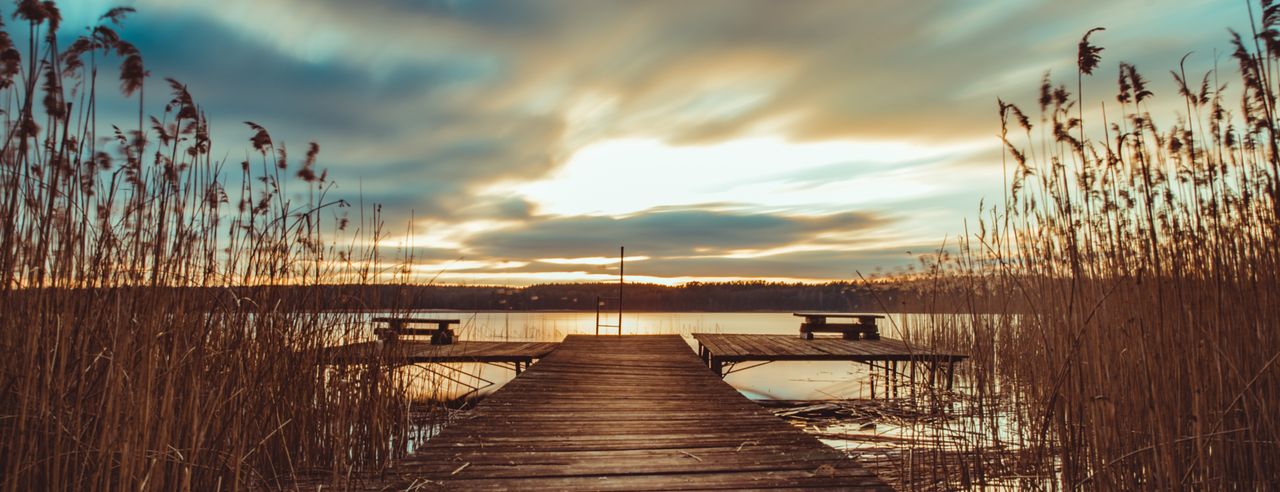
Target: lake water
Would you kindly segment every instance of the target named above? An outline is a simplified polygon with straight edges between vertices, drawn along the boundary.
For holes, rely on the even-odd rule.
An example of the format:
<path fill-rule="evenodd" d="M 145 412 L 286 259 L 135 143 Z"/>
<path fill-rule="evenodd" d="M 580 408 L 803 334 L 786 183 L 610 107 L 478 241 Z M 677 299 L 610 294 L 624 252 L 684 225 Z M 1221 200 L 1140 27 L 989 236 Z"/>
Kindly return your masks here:
<path fill-rule="evenodd" d="M 749 398 L 799 400 L 865 398 L 871 396 L 866 364 L 850 362 L 816 362 L 776 362 L 730 374 L 724 379 Z M 596 334 L 596 312 L 450 312 L 432 311 L 396 314 L 402 316 L 454 318 L 463 320 L 457 332 L 460 339 L 490 341 L 561 341 L 568 334 Z M 800 319 L 789 313 L 692 313 L 667 312 L 639 313 L 625 312 L 622 321 L 622 334 L 680 334 L 696 352 L 692 333 L 745 333 L 798 335 Z M 485 364 L 452 364 L 449 375 L 475 386 L 484 386 L 480 394 L 490 392 L 516 376 L 512 370 Z M 896 330 L 913 315 L 895 314 L 880 322 L 882 335 L 891 338 L 901 338 Z M 617 324 L 617 312 L 601 315 L 601 324 Z M 460 385 L 454 385 L 449 396 L 457 396 L 470 390 Z M 601 334 L 617 334 L 618 328 L 601 327 Z M 485 380 L 495 383 L 487 386 Z"/>
<path fill-rule="evenodd" d="M 793 362 L 774 362 L 727 375 L 724 380 L 752 400 L 849 400 L 870 398 L 870 376 L 867 365 L 853 362 L 799 361 Z M 916 439 L 920 442 L 938 442 L 953 434 L 968 432 L 977 425 L 971 418 L 953 419 L 923 426 L 914 426 L 901 420 L 856 418 L 851 420 L 837 419 L 796 423 L 834 448 L 869 459 L 879 459 L 891 463 L 900 458 L 904 444 L 885 441 L 893 438 Z M 461 340 L 499 341 L 559 341 L 571 334 L 596 334 L 596 312 L 477 312 L 431 311 L 410 313 L 398 312 L 396 316 L 461 319 L 457 334 Z M 623 313 L 622 334 L 673 334 L 682 336 L 690 346 L 691 353 L 696 353 L 697 342 L 691 336 L 695 333 L 739 333 L 799 335 L 800 319 L 789 313 L 707 313 L 671 312 Z M 485 364 L 432 365 L 452 378 L 482 389 L 476 392 L 481 395 L 492 392 L 515 377 L 514 370 Z M 892 314 L 878 322 L 884 337 L 902 339 L 904 329 L 925 327 L 926 314 Z M 469 388 L 423 371 L 418 386 L 423 395 L 454 397 L 470 392 Z M 957 373 L 956 390 L 966 392 L 965 378 Z M 602 316 L 601 324 L 617 324 L 616 312 L 609 316 Z M 618 328 L 600 328 L 602 336 L 616 334 Z M 883 398 L 884 387 L 882 379 L 877 385 L 877 396 Z M 1002 424 L 1002 437 L 1007 443 L 1012 438 Z M 432 426 L 422 438 L 428 438 L 440 429 Z M 966 414 L 962 405 L 952 409 Z"/>

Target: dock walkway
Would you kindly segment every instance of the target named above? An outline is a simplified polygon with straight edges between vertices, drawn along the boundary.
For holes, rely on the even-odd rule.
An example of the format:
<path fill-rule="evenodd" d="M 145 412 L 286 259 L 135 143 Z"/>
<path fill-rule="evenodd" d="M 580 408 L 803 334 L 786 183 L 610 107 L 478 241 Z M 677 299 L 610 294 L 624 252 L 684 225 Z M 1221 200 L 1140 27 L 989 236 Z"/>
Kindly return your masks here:
<path fill-rule="evenodd" d="M 399 463 L 377 484 L 357 484 L 379 488 L 443 488 L 475 490 L 630 490 L 801 488 L 830 488 L 850 490 L 892 490 L 869 470 L 749 400 L 709 370 L 678 335 L 573 336 L 520 376 L 482 401 L 471 418 L 455 422 Z"/>

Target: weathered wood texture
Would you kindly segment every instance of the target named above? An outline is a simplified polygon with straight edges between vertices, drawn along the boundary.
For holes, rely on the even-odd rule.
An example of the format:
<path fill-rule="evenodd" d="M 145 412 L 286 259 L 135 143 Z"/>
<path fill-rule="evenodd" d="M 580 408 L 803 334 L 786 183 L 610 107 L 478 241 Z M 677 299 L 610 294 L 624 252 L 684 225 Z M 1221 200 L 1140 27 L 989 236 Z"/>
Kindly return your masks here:
<path fill-rule="evenodd" d="M 809 488 L 891 490 L 867 469 L 747 399 L 704 367 L 680 336 L 568 336 L 559 348 L 482 402 L 470 419 L 454 423 L 392 469 L 380 483 L 357 485 L 396 488 L 418 487 L 469 490 L 637 490 Z"/>
<path fill-rule="evenodd" d="M 417 318 L 413 317 L 375 317 L 370 320 L 375 323 L 383 323 L 393 325 L 422 324 L 434 324 L 439 325 L 460 324 L 462 320 L 458 319 Z"/>
<path fill-rule="evenodd" d="M 794 312 L 792 316 L 803 317 L 819 317 L 824 318 L 828 317 L 839 318 L 857 318 L 880 319 L 886 318 L 886 315 L 870 313 L 837 312 L 819 311 L 803 311 L 801 312 Z"/>
<path fill-rule="evenodd" d="M 560 344 L 552 342 L 502 342 L 480 341 L 459 341 L 446 345 L 434 345 L 425 341 L 411 341 L 402 340 L 391 342 L 366 342 L 327 348 L 325 358 L 336 364 L 365 362 L 373 358 L 384 357 L 394 363 L 410 364 L 425 363 L 496 362 L 527 362 L 544 357 L 555 349 Z"/>
<path fill-rule="evenodd" d="M 704 354 L 704 360 L 718 360 L 724 362 L 767 361 L 845 361 L 865 362 L 886 361 L 919 361 L 958 362 L 968 357 L 960 354 L 932 352 L 896 339 L 881 338 L 877 340 L 847 340 L 837 337 L 818 337 L 808 341 L 794 335 L 737 334 L 714 334 L 698 333 L 693 335 Z"/>

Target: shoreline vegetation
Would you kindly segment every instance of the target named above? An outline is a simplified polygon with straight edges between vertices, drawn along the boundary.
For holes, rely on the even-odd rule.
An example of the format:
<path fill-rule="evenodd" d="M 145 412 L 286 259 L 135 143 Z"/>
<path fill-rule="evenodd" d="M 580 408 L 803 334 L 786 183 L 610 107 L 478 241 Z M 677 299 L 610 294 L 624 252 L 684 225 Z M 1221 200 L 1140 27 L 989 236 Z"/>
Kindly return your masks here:
<path fill-rule="evenodd" d="M 371 246 L 383 237 L 380 209 L 329 197 L 333 185 L 318 164 L 319 146 L 313 143 L 296 159 L 261 126 L 247 121 L 250 151 L 241 163 L 214 159 L 208 121 L 195 96 L 179 80 L 151 78 L 138 49 L 117 33 L 132 8 L 113 8 L 71 41 L 57 37 L 62 15 L 53 2 L 23 1 L 3 12 L 14 24 L 0 31 L 0 107 L 5 131 L 0 156 L 0 290 L 0 449 L 0 490 L 229 490 L 283 486 L 299 476 L 320 474 L 334 480 L 354 471 L 379 469 L 404 452 L 408 438 L 407 375 L 376 362 L 359 366 L 328 366 L 313 350 L 364 329 L 360 312 L 320 313 L 325 300 L 305 290 L 291 296 L 270 288 L 239 296 L 234 286 L 402 283 L 397 265 Z M 136 103 L 136 120 L 102 122 L 97 110 L 117 89 L 125 104 Z"/>
<path fill-rule="evenodd" d="M 246 121 L 250 152 L 242 163 L 214 159 L 206 114 L 180 80 L 151 78 L 140 51 L 117 33 L 132 8 L 111 9 L 75 40 L 56 37 L 61 18 L 55 3 L 22 0 L 5 17 L 15 25 L 0 31 L 0 106 L 4 134 L 0 160 L 0 312 L 0 490 L 231 490 L 287 487 L 301 480 L 339 485 L 351 477 L 380 473 L 411 448 L 413 434 L 442 422 L 449 410 L 421 413 L 410 388 L 449 388 L 447 383 L 372 363 L 332 367 L 314 349 L 362 334 L 368 311 L 402 311 L 443 290 L 408 284 L 406 263 L 373 247 L 385 236 L 379 207 L 335 198 L 313 142 L 297 160 L 260 125 Z M 1233 34 L 1235 72 L 1171 73 L 1179 93 L 1161 95 L 1186 108 L 1170 122 L 1150 116 L 1156 93 L 1134 65 L 1100 68 L 1104 30 L 1089 30 L 1077 46 L 1078 70 L 1062 85 L 1046 74 L 1035 112 L 1000 101 L 998 127 L 1009 181 L 998 206 L 981 210 L 974 228 L 924 261 L 925 268 L 894 283 L 864 281 L 811 287 L 791 299 L 806 309 L 883 310 L 904 303 L 930 315 L 900 331 L 922 347 L 966 352 L 964 414 L 953 432 L 935 433 L 929 418 L 905 426 L 904 451 L 878 461 L 878 467 L 896 466 L 895 481 L 902 488 L 932 490 L 975 487 L 1108 490 L 1280 488 L 1280 218 L 1280 7 L 1263 0 L 1251 33 Z M 100 122 L 98 104 L 117 90 L 127 104 L 137 103 L 137 121 Z M 954 392 L 920 387 L 912 407 L 943 412 L 957 402 Z M 1116 76 L 1119 94 L 1081 94 L 1085 77 Z M 632 286 L 642 302 L 679 304 L 662 289 Z M 765 288 L 758 297 L 724 294 L 760 306 L 779 296 Z M 494 288 L 475 288 L 477 303 L 491 302 Z M 343 291 L 344 311 L 333 312 L 334 288 Z M 683 288 L 754 289 L 758 287 L 710 284 Z"/>
<path fill-rule="evenodd" d="M 901 455 L 904 468 L 921 468 L 906 478 L 909 487 L 944 489 L 984 484 L 1068 490 L 1247 490 L 1280 488 L 1280 247 L 1280 116 L 1275 108 L 1280 85 L 1280 5 L 1263 0 L 1249 33 L 1231 33 L 1236 78 L 1225 70 L 1192 74 L 1177 66 L 1170 73 L 1178 92 L 1163 95 L 1181 108 L 1171 121 L 1158 121 L 1151 112 L 1156 96 L 1146 78 L 1133 65 L 1120 61 L 1114 71 L 1101 68 L 1103 28 L 1089 30 L 1078 43 L 1077 70 L 1064 84 L 1045 73 L 1036 112 L 999 100 L 1000 135 L 1009 182 L 999 205 L 983 210 L 974 228 L 916 279 L 922 298 L 938 298 L 941 305 L 925 311 L 970 313 L 932 316 L 913 332 L 924 346 L 964 350 L 973 357 L 959 369 L 971 386 L 970 404 L 978 413 L 962 430 Z M 1115 76 L 1117 93 L 1080 95 L 1085 77 Z M 1123 54 L 1123 45 L 1106 48 Z"/>
<path fill-rule="evenodd" d="M 320 305 L 328 311 L 426 310 L 507 311 L 595 311 L 596 298 L 617 296 L 618 283 L 575 283 L 534 285 L 526 287 L 393 284 L 325 284 L 299 286 L 289 285 L 196 287 L 183 286 L 141 287 L 132 286 L 116 288 L 135 291 L 137 295 L 186 295 L 194 298 L 215 299 L 228 296 L 247 297 L 269 296 L 280 301 L 282 309 L 298 309 Z M 628 312 L 788 312 L 804 310 L 858 311 L 908 310 L 920 308 L 924 305 L 903 295 L 912 289 L 904 285 L 886 285 L 874 288 L 850 282 L 835 282 L 823 284 L 790 284 L 762 282 L 691 283 L 679 286 L 631 283 L 625 285 L 625 307 Z M 65 289 L 64 296 L 100 296 L 113 289 Z M 37 291 L 20 291 L 13 295 L 31 295 Z"/>

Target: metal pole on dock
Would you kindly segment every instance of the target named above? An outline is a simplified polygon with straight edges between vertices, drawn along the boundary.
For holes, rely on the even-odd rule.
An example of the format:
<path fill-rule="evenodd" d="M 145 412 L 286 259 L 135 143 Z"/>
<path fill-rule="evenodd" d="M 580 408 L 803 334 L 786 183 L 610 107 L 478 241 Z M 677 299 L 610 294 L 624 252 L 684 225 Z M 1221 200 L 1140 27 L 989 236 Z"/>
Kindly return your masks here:
<path fill-rule="evenodd" d="M 618 335 L 622 335 L 623 295 L 623 287 L 625 276 L 625 248 L 623 245 L 620 249 L 620 271 L 618 291 Z"/>

